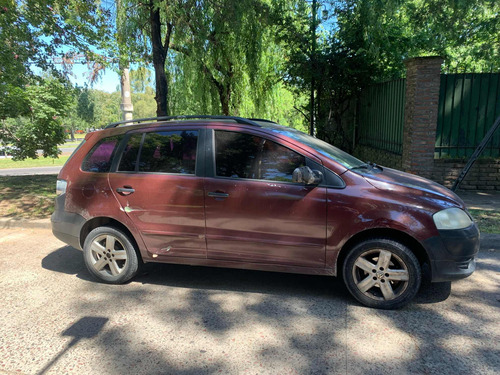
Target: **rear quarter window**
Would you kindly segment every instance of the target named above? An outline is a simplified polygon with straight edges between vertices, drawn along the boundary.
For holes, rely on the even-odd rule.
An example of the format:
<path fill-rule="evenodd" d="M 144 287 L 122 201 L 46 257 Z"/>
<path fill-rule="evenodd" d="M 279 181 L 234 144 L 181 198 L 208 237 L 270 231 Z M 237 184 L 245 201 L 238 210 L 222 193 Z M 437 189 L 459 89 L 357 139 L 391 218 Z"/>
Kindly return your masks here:
<path fill-rule="evenodd" d="M 85 158 L 82 164 L 81 170 L 91 172 L 105 173 L 109 172 L 115 151 L 117 146 L 121 140 L 122 136 L 115 136 L 104 138 L 97 142 Z"/>

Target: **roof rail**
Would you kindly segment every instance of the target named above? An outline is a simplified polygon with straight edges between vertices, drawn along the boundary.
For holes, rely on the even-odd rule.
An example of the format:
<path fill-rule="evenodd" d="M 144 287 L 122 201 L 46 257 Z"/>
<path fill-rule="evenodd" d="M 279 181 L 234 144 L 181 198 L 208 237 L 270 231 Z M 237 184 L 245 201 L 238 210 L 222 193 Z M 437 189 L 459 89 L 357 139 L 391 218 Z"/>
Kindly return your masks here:
<path fill-rule="evenodd" d="M 250 118 L 247 120 L 256 121 L 265 122 L 274 124 L 278 124 L 277 122 L 270 120 L 266 119 L 254 118 Z"/>
<path fill-rule="evenodd" d="M 145 122 L 160 121 L 180 120 L 187 119 L 208 119 L 229 120 L 233 120 L 238 123 L 242 124 L 255 126 L 260 127 L 260 125 L 249 119 L 244 118 L 240 117 L 230 116 L 221 116 L 199 115 L 181 115 L 179 116 L 170 116 L 156 117 L 144 118 L 128 120 L 117 122 L 112 123 L 106 126 L 106 128 L 114 128 L 120 125 L 137 123 L 137 124 Z M 264 119 L 260 121 L 265 121 Z"/>

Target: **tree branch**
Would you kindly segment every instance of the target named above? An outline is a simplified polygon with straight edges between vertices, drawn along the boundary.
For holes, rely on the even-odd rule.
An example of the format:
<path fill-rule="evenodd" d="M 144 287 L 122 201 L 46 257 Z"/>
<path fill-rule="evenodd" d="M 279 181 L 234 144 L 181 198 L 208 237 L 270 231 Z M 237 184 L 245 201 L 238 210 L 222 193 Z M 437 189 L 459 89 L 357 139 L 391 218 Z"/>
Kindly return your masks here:
<path fill-rule="evenodd" d="M 165 37 L 165 41 L 163 47 L 166 55 L 170 46 L 170 41 L 173 29 L 173 24 L 167 22 L 167 31 Z"/>
<path fill-rule="evenodd" d="M 293 108 L 299 112 L 304 116 L 307 121 L 311 121 L 309 119 L 309 116 L 306 114 L 300 109 L 295 106 Z"/>

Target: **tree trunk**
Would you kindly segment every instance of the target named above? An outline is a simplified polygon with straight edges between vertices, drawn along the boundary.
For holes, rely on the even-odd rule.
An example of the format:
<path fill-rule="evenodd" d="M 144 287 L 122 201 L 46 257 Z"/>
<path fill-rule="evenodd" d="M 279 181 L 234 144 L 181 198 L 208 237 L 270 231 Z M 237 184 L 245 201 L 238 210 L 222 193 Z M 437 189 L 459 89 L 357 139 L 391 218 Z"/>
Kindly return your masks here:
<path fill-rule="evenodd" d="M 229 107 L 230 103 L 231 90 L 229 84 L 223 85 L 223 88 L 219 92 L 220 101 L 222 110 L 222 114 L 225 116 L 229 116 L 230 115 L 230 111 Z"/>
<path fill-rule="evenodd" d="M 167 36 L 165 46 L 162 44 L 161 23 L 160 12 L 159 8 L 155 8 L 153 3 L 150 3 L 150 10 L 151 37 L 153 53 L 153 64 L 155 72 L 156 93 L 155 98 L 157 105 L 157 116 L 160 117 L 169 115 L 168 108 L 168 82 L 165 70 L 165 63 L 168 50 L 170 35 L 172 28 L 172 24 L 167 24 Z"/>

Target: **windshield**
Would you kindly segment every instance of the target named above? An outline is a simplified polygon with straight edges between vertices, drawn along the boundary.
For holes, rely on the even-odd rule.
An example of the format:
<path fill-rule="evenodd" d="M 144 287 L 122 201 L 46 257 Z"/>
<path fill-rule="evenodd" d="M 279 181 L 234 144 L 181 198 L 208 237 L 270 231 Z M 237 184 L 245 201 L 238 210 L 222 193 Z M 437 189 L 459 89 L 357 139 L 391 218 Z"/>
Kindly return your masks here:
<path fill-rule="evenodd" d="M 349 169 L 361 167 L 367 164 L 336 147 L 316 138 L 301 132 L 294 129 L 276 125 L 272 126 L 267 124 L 264 126 L 275 132 L 289 137 L 301 142 L 317 151 L 323 155 L 339 163 Z"/>

